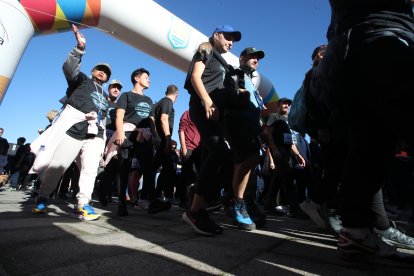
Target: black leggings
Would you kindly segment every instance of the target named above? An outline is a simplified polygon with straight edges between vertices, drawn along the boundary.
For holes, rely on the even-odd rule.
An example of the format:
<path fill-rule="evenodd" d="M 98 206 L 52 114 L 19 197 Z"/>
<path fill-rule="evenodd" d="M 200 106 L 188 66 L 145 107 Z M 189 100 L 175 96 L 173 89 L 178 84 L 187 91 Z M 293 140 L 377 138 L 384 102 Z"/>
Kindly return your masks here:
<path fill-rule="evenodd" d="M 197 184 L 196 193 L 201 196 L 207 198 L 216 197 L 215 193 L 217 192 L 220 185 L 231 187 L 231 182 L 233 173 L 231 152 L 224 140 L 223 125 L 221 120 L 217 121 L 207 120 L 204 108 L 197 96 L 191 96 L 189 111 L 191 119 L 195 124 L 200 134 L 202 149 L 202 156 L 201 165 L 198 177 Z M 212 101 L 216 103 L 213 96 Z"/>

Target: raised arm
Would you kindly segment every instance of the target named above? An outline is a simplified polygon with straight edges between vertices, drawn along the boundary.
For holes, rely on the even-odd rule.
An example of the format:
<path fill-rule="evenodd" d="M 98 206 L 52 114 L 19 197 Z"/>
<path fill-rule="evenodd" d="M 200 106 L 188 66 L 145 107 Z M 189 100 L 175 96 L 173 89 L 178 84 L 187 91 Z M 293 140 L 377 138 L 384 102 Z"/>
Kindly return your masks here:
<path fill-rule="evenodd" d="M 63 65 L 63 69 L 65 77 L 67 80 L 69 84 L 76 82 L 79 78 L 80 70 L 81 59 L 84 53 L 85 47 L 86 46 L 84 37 L 79 31 L 77 27 L 73 24 L 72 25 L 72 29 L 74 33 L 75 37 L 77 41 L 77 45 L 69 54 L 66 60 Z"/>

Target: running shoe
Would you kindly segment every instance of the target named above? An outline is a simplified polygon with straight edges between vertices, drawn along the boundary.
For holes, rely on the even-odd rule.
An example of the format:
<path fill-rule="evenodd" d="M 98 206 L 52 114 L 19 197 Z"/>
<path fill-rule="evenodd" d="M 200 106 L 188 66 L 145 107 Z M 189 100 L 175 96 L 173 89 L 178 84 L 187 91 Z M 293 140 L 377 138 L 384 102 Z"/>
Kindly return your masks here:
<path fill-rule="evenodd" d="M 128 216 L 128 212 L 127 205 L 124 201 L 124 203 L 120 203 L 118 206 L 118 212 L 117 210 L 118 216 Z"/>
<path fill-rule="evenodd" d="M 208 212 L 204 209 L 200 209 L 198 212 L 194 213 L 187 211 L 183 213 L 182 218 L 185 222 L 192 226 L 195 231 L 200 234 L 206 236 L 211 236 L 215 234 L 219 234 L 222 233 L 223 229 L 222 227 L 218 225 L 213 221 L 211 219 L 208 214 Z"/>
<path fill-rule="evenodd" d="M 400 248 L 409 249 L 414 250 L 414 238 L 411 237 L 403 233 L 396 228 L 394 227 L 390 227 L 387 229 L 382 231 L 374 228 L 374 232 L 380 236 L 381 240 L 390 245 L 393 246 Z"/>
<path fill-rule="evenodd" d="M 385 243 L 379 239 L 378 235 L 374 234 L 372 231 L 361 229 L 361 237 L 356 238 L 351 236 L 344 228 L 339 235 L 337 246 L 340 256 L 346 259 L 353 260 L 360 260 L 362 261 L 366 260 L 370 257 L 388 257 L 393 255 L 397 252 L 393 247 Z"/>
<path fill-rule="evenodd" d="M 32 208 L 32 212 L 36 214 L 42 214 L 46 213 L 47 209 L 47 202 L 46 198 L 40 197 L 38 197 L 36 201 L 36 205 Z"/>
<path fill-rule="evenodd" d="M 148 214 L 155 214 L 164 211 L 169 210 L 171 207 L 171 202 L 169 201 L 158 198 L 151 201 L 148 207 Z"/>
<path fill-rule="evenodd" d="M 214 212 L 219 211 L 222 207 L 223 206 L 221 202 L 217 201 L 208 201 L 207 203 L 206 201 L 206 205 L 205 209 L 210 212 Z"/>
<path fill-rule="evenodd" d="M 77 206 L 75 206 L 73 211 L 72 213 L 72 217 L 78 218 L 78 219 L 86 221 L 91 221 L 99 219 L 100 215 L 95 212 L 92 206 L 91 206 L 87 204 L 86 205 L 82 205 L 84 206 L 80 208 Z"/>
<path fill-rule="evenodd" d="M 143 210 L 148 210 L 150 204 L 149 200 L 145 199 L 138 199 L 137 204 L 138 205 L 134 205 L 134 208 L 138 207 L 139 208 Z"/>
<path fill-rule="evenodd" d="M 326 229 L 326 226 L 325 221 L 321 215 L 321 205 L 320 205 L 316 203 L 311 200 L 306 200 L 299 204 L 300 209 L 310 217 L 313 222 L 321 228 Z"/>
<path fill-rule="evenodd" d="M 248 231 L 254 230 L 256 229 L 256 225 L 255 224 L 251 219 L 247 211 L 246 205 L 244 201 L 245 200 L 238 201 L 240 200 L 233 199 L 231 202 L 229 210 L 230 211 L 230 215 L 232 219 L 234 224 L 238 226 L 240 229 Z"/>

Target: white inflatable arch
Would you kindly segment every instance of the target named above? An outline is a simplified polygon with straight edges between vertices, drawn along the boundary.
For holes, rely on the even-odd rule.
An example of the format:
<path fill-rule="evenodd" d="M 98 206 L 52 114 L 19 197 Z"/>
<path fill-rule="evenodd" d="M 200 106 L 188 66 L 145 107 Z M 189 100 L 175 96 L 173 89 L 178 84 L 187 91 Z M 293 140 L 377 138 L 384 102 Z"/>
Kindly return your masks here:
<path fill-rule="evenodd" d="M 158 4 L 150 0 L 122 0 L 122 6 L 118 1 L 108 0 L 0 0 L 0 105 L 5 95 L 7 89 L 20 60 L 30 40 L 34 36 L 70 30 L 71 21 L 86 26 L 92 26 L 104 30 L 117 39 L 127 43 L 140 50 L 183 71 L 187 71 L 195 50 L 200 43 L 209 38 Z M 270 111 L 274 109 L 278 97 L 274 87 L 268 79 L 258 74 L 255 85 Z M 238 65 L 238 58 L 230 53 L 223 55 L 227 62 L 233 65 Z M 146 10 L 136 17 L 136 10 Z"/>

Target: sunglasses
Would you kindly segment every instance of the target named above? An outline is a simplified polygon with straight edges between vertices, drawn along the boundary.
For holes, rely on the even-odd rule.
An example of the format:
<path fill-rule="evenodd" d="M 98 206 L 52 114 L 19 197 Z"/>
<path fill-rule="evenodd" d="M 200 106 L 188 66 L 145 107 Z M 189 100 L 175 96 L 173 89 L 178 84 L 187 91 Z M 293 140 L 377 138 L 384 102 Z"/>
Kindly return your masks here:
<path fill-rule="evenodd" d="M 222 32 L 221 33 L 226 40 L 229 41 L 234 41 L 234 35 L 230 33 L 226 33 Z"/>

